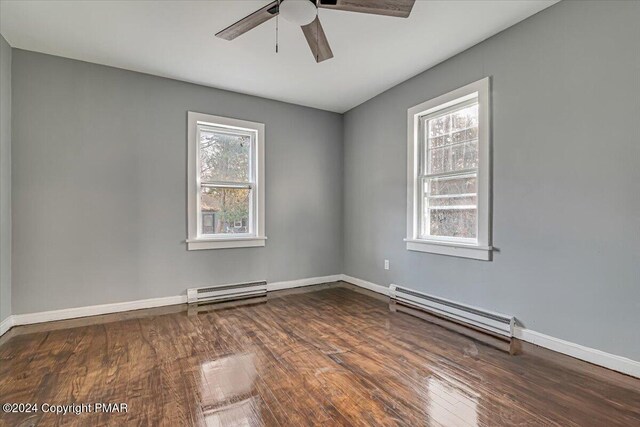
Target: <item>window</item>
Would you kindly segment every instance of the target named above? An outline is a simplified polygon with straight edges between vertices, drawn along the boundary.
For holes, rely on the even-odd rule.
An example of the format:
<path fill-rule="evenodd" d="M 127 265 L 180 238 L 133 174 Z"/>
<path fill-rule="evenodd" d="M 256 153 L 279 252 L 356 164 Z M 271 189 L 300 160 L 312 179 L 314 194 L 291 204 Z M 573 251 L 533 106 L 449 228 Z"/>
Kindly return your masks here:
<path fill-rule="evenodd" d="M 407 249 L 411 250 L 486 260 L 491 260 L 490 233 L 490 144 L 489 77 L 421 104 L 408 110 L 408 180 Z"/>
<path fill-rule="evenodd" d="M 188 117 L 188 234 L 187 244 L 189 250 L 264 246 L 266 237 L 264 231 L 264 124 L 189 112 Z"/>

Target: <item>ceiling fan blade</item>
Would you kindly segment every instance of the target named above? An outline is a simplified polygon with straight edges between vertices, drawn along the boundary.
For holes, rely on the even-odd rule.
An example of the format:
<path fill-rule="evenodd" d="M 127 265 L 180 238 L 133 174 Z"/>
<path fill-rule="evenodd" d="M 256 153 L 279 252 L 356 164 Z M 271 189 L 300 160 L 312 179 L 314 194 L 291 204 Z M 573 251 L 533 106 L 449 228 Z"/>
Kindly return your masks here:
<path fill-rule="evenodd" d="M 317 16 L 316 19 L 309 24 L 301 27 L 307 41 L 317 63 L 334 57 L 322 26 Z"/>
<path fill-rule="evenodd" d="M 318 0 L 318 7 L 346 11 L 384 15 L 398 17 L 408 17 L 412 10 L 415 0 Z"/>
<path fill-rule="evenodd" d="M 232 40 L 274 17 L 278 14 L 278 1 L 276 0 L 249 15 L 217 33 L 216 36 L 226 40 Z"/>

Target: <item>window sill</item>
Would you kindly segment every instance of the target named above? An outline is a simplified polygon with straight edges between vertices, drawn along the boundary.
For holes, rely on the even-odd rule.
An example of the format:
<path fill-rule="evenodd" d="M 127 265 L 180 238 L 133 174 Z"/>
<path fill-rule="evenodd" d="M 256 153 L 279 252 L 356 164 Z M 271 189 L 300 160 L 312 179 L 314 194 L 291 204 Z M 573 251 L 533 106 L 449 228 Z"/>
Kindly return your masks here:
<path fill-rule="evenodd" d="M 411 239 L 404 239 L 407 246 L 407 250 L 431 253 L 443 255 L 474 259 L 486 261 L 491 261 L 493 249 L 492 247 L 485 247 L 456 243 L 441 242 L 421 240 Z"/>
<path fill-rule="evenodd" d="M 265 245 L 266 237 L 258 237 L 252 236 L 250 237 L 220 238 L 198 239 L 190 239 L 186 241 L 188 250 L 226 249 L 233 248 L 260 247 L 264 247 Z"/>

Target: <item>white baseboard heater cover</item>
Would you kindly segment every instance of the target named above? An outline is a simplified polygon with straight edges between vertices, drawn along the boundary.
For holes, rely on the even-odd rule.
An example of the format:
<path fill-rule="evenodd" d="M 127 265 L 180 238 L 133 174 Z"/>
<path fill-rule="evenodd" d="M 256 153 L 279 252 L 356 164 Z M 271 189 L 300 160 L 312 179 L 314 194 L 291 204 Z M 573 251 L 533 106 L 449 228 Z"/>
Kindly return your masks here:
<path fill-rule="evenodd" d="M 187 302 L 190 304 L 207 302 L 226 301 L 236 299 L 240 299 L 252 297 L 263 296 L 267 294 L 267 281 L 258 281 L 256 282 L 218 285 L 214 286 L 198 288 L 192 288 L 187 290 Z"/>
<path fill-rule="evenodd" d="M 432 313 L 485 330 L 491 333 L 506 337 L 510 339 L 513 337 L 515 317 L 467 305 L 446 299 L 430 295 L 414 290 L 397 286 L 393 284 L 390 287 L 389 294 L 391 298 L 401 303 L 405 303 Z"/>

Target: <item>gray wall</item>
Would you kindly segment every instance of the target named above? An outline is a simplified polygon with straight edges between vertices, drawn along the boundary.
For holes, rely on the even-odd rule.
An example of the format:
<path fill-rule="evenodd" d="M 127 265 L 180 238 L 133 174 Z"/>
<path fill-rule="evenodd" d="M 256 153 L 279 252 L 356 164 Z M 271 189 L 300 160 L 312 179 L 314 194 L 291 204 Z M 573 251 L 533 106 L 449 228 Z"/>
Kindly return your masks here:
<path fill-rule="evenodd" d="M 516 315 L 526 328 L 640 361 L 640 248 L 636 241 L 640 233 L 640 133 L 637 123 L 640 113 L 640 2 L 561 2 L 350 111 L 344 116 L 112 68 L 13 49 L 13 313 L 20 313 L 181 294 L 187 287 L 254 279 L 285 280 L 344 273 L 383 285 L 396 283 L 486 308 Z M 486 76 L 493 77 L 494 243 L 499 249 L 492 263 L 407 251 L 404 245 L 406 197 L 406 110 L 411 106 Z M 267 123 L 267 248 L 186 252 L 186 111 L 191 110 Z M 5 219 L 9 191 L 5 150 L 9 150 L 7 45 L 2 41 L 2 211 Z M 2 274 L 6 274 L 7 251 L 3 219 Z M 10 308 L 3 278 L 2 315 Z M 391 259 L 391 271 L 383 270 L 383 259 Z"/>
<path fill-rule="evenodd" d="M 67 59 L 13 49 L 13 312 L 20 313 L 182 294 L 189 287 L 261 279 L 272 281 L 297 279 L 341 273 L 342 161 L 342 115 Z M 266 248 L 187 251 L 184 241 L 186 237 L 186 123 L 188 110 L 261 122 L 266 124 Z"/>
<path fill-rule="evenodd" d="M 0 34 L 0 322 L 11 315 L 11 90 L 11 75 L 12 49 Z"/>
<path fill-rule="evenodd" d="M 640 2 L 561 2 L 349 111 L 345 116 L 344 273 L 383 285 L 396 283 L 444 297 L 514 315 L 529 329 L 640 361 L 640 207 L 640 24 Z M 492 263 L 409 251 L 405 250 L 406 198 L 406 109 L 485 76 L 493 77 L 494 243 L 499 249 Z M 391 270 L 383 270 L 383 259 L 390 259 Z"/>

